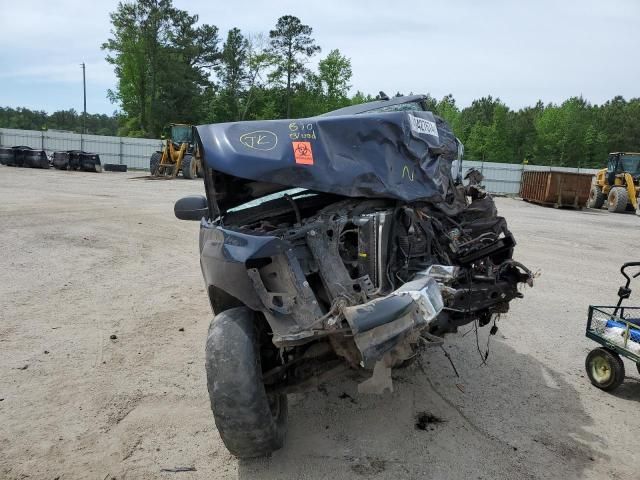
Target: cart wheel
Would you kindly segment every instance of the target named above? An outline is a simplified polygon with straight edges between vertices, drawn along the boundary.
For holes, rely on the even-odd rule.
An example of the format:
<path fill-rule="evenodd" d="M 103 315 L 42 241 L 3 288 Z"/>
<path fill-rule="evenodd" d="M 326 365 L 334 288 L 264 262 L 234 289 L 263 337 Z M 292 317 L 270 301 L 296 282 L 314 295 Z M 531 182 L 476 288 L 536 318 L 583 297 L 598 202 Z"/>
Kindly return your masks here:
<path fill-rule="evenodd" d="M 622 360 L 618 354 L 605 348 L 596 348 L 589 353 L 586 359 L 585 365 L 588 377 L 593 385 L 603 390 L 608 391 L 614 390 L 623 382 L 625 375 L 624 365 Z"/>

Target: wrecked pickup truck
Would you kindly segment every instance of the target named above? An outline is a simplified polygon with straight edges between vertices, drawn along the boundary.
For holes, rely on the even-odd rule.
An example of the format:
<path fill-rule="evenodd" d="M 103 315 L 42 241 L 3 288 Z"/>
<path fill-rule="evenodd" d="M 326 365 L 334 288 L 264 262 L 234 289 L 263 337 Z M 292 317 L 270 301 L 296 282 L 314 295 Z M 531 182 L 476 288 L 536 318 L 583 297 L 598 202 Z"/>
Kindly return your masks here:
<path fill-rule="evenodd" d="M 445 121 L 425 110 L 424 97 L 411 96 L 359 105 L 309 119 L 224 123 L 197 127 L 200 153 L 204 158 L 206 197 L 185 197 L 175 204 L 175 215 L 182 220 L 200 220 L 200 262 L 214 316 L 206 343 L 207 381 L 215 423 L 226 446 L 237 457 L 265 456 L 283 445 L 287 416 L 287 394 L 311 388 L 350 368 L 372 373 L 359 386 L 362 392 L 377 392 L 391 385 L 390 369 L 409 361 L 423 345 L 441 342 L 443 335 L 473 321 L 486 326 L 496 315 L 507 312 L 510 300 L 521 297 L 518 284 L 531 281 L 530 271 L 512 259 L 515 242 L 503 217 L 498 216 L 493 200 L 480 189 L 476 174 L 463 186 L 459 170 L 451 171 L 462 147 Z"/>

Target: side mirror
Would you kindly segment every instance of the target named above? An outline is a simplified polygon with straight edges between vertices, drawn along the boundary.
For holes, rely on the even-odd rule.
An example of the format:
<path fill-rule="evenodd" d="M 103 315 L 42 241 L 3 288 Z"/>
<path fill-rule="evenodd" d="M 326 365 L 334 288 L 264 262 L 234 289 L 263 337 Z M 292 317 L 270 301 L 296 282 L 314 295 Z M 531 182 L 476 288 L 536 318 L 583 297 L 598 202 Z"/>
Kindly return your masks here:
<path fill-rule="evenodd" d="M 189 196 L 179 199 L 174 206 L 174 213 L 177 218 L 181 220 L 192 220 L 199 221 L 204 217 L 208 217 L 208 207 L 206 198 L 202 196 Z"/>

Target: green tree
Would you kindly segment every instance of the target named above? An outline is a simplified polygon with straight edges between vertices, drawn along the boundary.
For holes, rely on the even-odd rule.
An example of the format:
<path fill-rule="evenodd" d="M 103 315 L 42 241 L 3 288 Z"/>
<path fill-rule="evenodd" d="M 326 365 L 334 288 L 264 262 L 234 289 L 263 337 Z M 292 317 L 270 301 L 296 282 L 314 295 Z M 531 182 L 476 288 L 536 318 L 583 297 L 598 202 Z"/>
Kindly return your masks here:
<path fill-rule="evenodd" d="M 535 125 L 537 133 L 536 162 L 546 164 L 575 167 L 583 164 L 587 150 L 585 146 L 585 139 L 593 109 L 582 97 L 573 97 L 563 102 L 560 106 L 548 105 L 536 120 Z"/>
<path fill-rule="evenodd" d="M 352 75 L 351 61 L 348 57 L 342 55 L 338 49 L 334 49 L 324 59 L 320 60 L 318 67 L 318 80 L 323 94 L 325 98 L 325 110 L 329 111 L 349 105 L 348 92 L 351 87 L 350 82 Z"/>
<path fill-rule="evenodd" d="M 496 106 L 500 104 L 499 100 L 487 96 L 473 101 L 469 107 L 463 109 L 457 117 L 455 132 L 465 145 L 465 157 L 474 160 L 485 160 L 490 161 L 489 155 L 488 144 L 492 126 L 494 113 Z"/>
<path fill-rule="evenodd" d="M 508 107 L 501 103 L 497 103 L 494 107 L 492 123 L 486 130 L 486 138 L 485 143 L 486 149 L 485 153 L 487 160 L 494 162 L 500 162 L 504 163 L 513 162 L 513 150 L 511 144 L 511 129 L 508 121 L 509 111 Z"/>
<path fill-rule="evenodd" d="M 483 161 L 487 160 L 487 150 L 488 126 L 484 125 L 478 120 L 471 128 L 464 142 L 465 148 L 465 158 L 473 160 L 479 160 Z"/>
<path fill-rule="evenodd" d="M 24 108 L 20 108 L 0 107 L 0 128 L 9 128 L 33 130 L 45 130 L 49 129 L 71 131 L 71 132 L 80 133 L 82 129 L 82 116 L 77 113 L 74 109 L 56 111 L 50 114 L 43 111 L 35 111 Z M 103 135 L 116 135 L 117 133 L 119 119 L 117 115 L 110 116 L 102 114 L 88 114 L 86 118 L 87 133 Z"/>
<path fill-rule="evenodd" d="M 201 114 L 199 96 L 209 84 L 208 74 L 219 55 L 217 27 L 209 25 L 196 26 L 199 17 L 174 7 L 171 0 L 137 0 L 133 3 L 120 2 L 115 12 L 110 15 L 112 24 L 111 37 L 101 47 L 108 52 L 107 61 L 113 65 L 118 81 L 116 89 L 108 92 L 109 99 L 120 105 L 125 114 L 123 133 L 138 136 L 158 136 L 165 124 L 172 121 L 195 122 Z"/>
<path fill-rule="evenodd" d="M 527 107 L 514 112 L 510 112 L 508 121 L 511 125 L 511 134 L 514 158 L 514 162 L 521 163 L 525 160 L 530 161 L 533 159 L 537 140 L 537 134 L 535 124 L 536 120 L 544 109 L 544 104 L 539 100 L 534 107 Z"/>
<path fill-rule="evenodd" d="M 299 18 L 286 14 L 278 19 L 275 29 L 269 32 L 273 52 L 277 62 L 274 78 L 279 79 L 285 78 L 286 92 L 285 96 L 286 104 L 286 117 L 291 118 L 291 108 L 292 86 L 296 79 L 305 72 L 305 61 L 314 54 L 320 51 L 320 47 L 315 44 L 315 40 L 311 37 L 312 31 L 311 27 L 302 23 Z"/>
<path fill-rule="evenodd" d="M 233 28 L 228 32 L 226 41 L 223 46 L 219 64 L 215 68 L 220 85 L 220 91 L 216 109 L 217 117 L 216 121 L 238 121 L 241 117 L 241 104 L 245 91 L 245 85 L 249 79 L 248 66 L 248 41 L 242 34 L 238 28 Z"/>
<path fill-rule="evenodd" d="M 205 113 L 202 96 L 212 83 L 210 79 L 211 72 L 219 60 L 220 55 L 218 31 L 217 27 L 205 24 L 197 25 L 198 15 L 190 15 L 185 11 L 174 9 L 172 19 L 172 27 L 169 32 L 167 47 L 167 63 L 163 65 L 158 76 L 159 80 L 159 93 L 156 99 L 156 110 L 160 118 L 155 125 L 155 131 L 159 133 L 168 122 L 193 123 L 200 123 L 204 117 Z"/>
<path fill-rule="evenodd" d="M 607 140 L 607 149 L 610 151 L 623 151 L 627 143 L 624 132 L 625 128 L 627 107 L 627 103 L 622 96 L 617 96 L 606 102 L 599 111 L 599 129 L 606 134 Z"/>
<path fill-rule="evenodd" d="M 625 107 L 623 131 L 624 137 L 623 143 L 619 148 L 625 151 L 631 151 L 636 152 L 640 151 L 640 98 L 632 98 L 627 103 Z"/>
<path fill-rule="evenodd" d="M 453 95 L 448 94 L 435 104 L 434 108 L 434 112 L 445 120 L 451 127 L 455 129 L 460 115 L 460 111 L 457 106 Z"/>
<path fill-rule="evenodd" d="M 358 91 L 351 97 L 350 101 L 351 105 L 355 105 L 370 102 L 375 100 L 375 97 L 369 94 L 366 94 L 360 91 Z"/>
<path fill-rule="evenodd" d="M 299 82 L 294 85 L 296 93 L 291 102 L 292 108 L 296 117 L 308 117 L 315 116 L 330 110 L 327 104 L 327 99 L 324 92 L 320 76 L 312 72 L 307 72 L 304 78 Z"/>
<path fill-rule="evenodd" d="M 593 124 L 591 122 L 586 128 L 583 141 L 585 148 L 585 162 L 578 166 L 584 167 L 595 166 L 602 162 L 606 155 L 605 149 L 605 145 L 602 145 L 603 135 L 599 134 Z"/>
<path fill-rule="evenodd" d="M 535 157 L 536 163 L 543 164 L 552 165 L 554 161 L 557 165 L 564 153 L 564 143 L 565 139 L 564 124 L 564 120 L 561 109 L 557 105 L 549 104 L 544 109 L 536 120 L 535 125 L 537 133 L 537 139 L 535 151 Z"/>
<path fill-rule="evenodd" d="M 455 128 L 455 133 L 465 145 L 465 157 L 474 160 L 478 159 L 484 160 L 487 154 L 486 145 L 489 129 L 493 122 L 493 115 L 495 107 L 500 101 L 494 100 L 490 95 L 473 101 L 471 105 L 461 110 L 457 118 Z"/>
<path fill-rule="evenodd" d="M 241 119 L 250 118 L 277 118 L 277 107 L 275 98 L 268 94 L 269 80 L 267 73 L 271 67 L 276 63 L 273 54 L 268 46 L 268 42 L 265 36 L 261 34 L 257 34 L 248 38 L 247 51 L 247 81 L 246 92 Z"/>

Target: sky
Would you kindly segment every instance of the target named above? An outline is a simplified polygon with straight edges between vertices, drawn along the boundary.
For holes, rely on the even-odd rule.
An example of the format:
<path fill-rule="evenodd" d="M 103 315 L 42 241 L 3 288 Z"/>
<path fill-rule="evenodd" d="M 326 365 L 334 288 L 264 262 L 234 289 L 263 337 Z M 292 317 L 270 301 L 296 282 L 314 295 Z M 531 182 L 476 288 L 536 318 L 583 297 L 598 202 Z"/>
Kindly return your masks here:
<path fill-rule="evenodd" d="M 538 101 L 559 103 L 571 96 L 580 95 L 592 103 L 602 103 L 616 95 L 630 98 L 639 96 L 640 63 L 637 57 L 640 44 L 640 0 L 537 0 L 417 0 L 323 0 L 318 2 L 250 0 L 174 0 L 174 6 L 199 15 L 200 22 L 217 25 L 223 39 L 228 29 L 238 27 L 245 33 L 268 33 L 281 15 L 292 14 L 313 28 L 313 35 L 323 51 L 309 65 L 336 48 L 352 60 L 352 89 L 374 94 L 382 90 L 391 96 L 397 92 L 429 93 L 437 98 L 452 93 L 460 107 L 468 106 L 473 99 L 488 95 L 498 97 L 514 110 Z M 109 0 L 0 0 L 3 21 L 0 30 L 0 106 L 23 107 L 51 112 L 62 109 L 82 110 L 82 61 L 86 64 L 88 113 L 111 113 L 119 108 L 107 100 L 107 90 L 115 88 L 116 78 L 100 47 L 110 34 L 109 12 L 115 10 L 118 2 Z"/>

